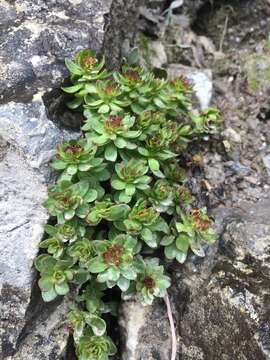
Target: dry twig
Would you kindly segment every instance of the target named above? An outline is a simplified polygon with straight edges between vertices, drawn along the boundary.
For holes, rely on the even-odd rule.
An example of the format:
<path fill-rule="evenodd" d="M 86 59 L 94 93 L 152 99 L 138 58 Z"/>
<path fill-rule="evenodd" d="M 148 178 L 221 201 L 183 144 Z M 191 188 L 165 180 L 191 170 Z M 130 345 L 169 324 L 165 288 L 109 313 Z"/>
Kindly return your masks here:
<path fill-rule="evenodd" d="M 172 344 L 171 360 L 176 360 L 177 348 L 177 344 L 175 327 L 172 313 L 171 306 L 168 294 L 167 292 L 164 298 L 164 300 L 167 308 L 167 312 L 171 330 Z"/>

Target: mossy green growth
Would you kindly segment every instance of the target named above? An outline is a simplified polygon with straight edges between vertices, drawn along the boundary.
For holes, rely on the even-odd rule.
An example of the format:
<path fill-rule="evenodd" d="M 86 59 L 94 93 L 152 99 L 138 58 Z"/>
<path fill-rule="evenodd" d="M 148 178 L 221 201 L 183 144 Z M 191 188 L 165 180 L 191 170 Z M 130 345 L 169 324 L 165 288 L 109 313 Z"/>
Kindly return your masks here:
<path fill-rule="evenodd" d="M 269 91 L 270 87 L 270 56 L 269 52 L 254 54 L 249 56 L 245 59 L 245 63 L 243 65 L 243 71 L 247 79 L 249 89 L 256 92 L 261 91 L 266 92 L 264 91 Z"/>
<path fill-rule="evenodd" d="M 151 69 L 151 59 L 154 54 L 149 45 L 149 38 L 142 33 L 139 33 L 137 41 L 139 49 L 139 50 L 144 61 L 144 63 L 147 69 Z"/>
<path fill-rule="evenodd" d="M 170 278 L 165 274 L 166 264 L 175 259 L 181 263 L 187 258 L 190 249 L 199 256 L 204 256 L 203 244 L 211 244 L 215 238 L 211 222 L 205 210 L 195 209 L 193 196 L 184 184 L 188 178 L 183 168 L 178 165 L 178 159 L 186 151 L 188 144 L 206 134 L 218 131 L 221 117 L 217 110 L 209 109 L 194 117 L 192 105 L 192 87 L 184 77 L 170 81 L 158 78 L 151 72 L 134 65 L 124 64 L 122 71 L 111 73 L 106 71 L 104 60 L 99 60 L 93 51 L 85 50 L 77 55 L 74 60 L 67 60 L 66 64 L 71 73 L 71 86 L 64 88 L 67 93 L 74 95 L 74 100 L 67 105 L 84 113 L 85 121 L 82 139 L 59 144 L 52 166 L 60 175 L 56 184 L 49 189 L 49 197 L 44 203 L 55 225 L 47 225 L 45 229 L 49 237 L 39 244 L 45 253 L 37 257 L 35 264 L 40 274 L 39 284 L 44 301 L 52 301 L 59 295 L 65 295 L 72 289 L 75 303 L 68 316 L 68 321 L 72 331 L 78 360 L 106 360 L 117 351 L 108 334 L 103 314 L 110 312 L 116 314 L 114 303 L 106 301 L 106 291 L 112 288 L 122 292 L 123 298 L 134 296 L 144 305 L 151 304 L 155 297 L 163 297 L 170 284 Z M 160 259 L 153 253 L 160 248 L 159 254 L 164 254 Z"/>

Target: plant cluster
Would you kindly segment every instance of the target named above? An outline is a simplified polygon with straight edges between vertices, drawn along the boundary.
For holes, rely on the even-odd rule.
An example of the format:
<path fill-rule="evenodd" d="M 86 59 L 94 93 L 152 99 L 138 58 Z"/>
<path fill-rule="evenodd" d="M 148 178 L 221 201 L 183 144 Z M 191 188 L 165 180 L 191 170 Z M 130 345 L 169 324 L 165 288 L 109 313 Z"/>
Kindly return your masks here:
<path fill-rule="evenodd" d="M 107 334 L 106 324 L 102 316 L 108 312 L 115 312 L 115 304 L 104 301 L 104 290 L 118 286 L 124 298 L 134 295 L 145 305 L 151 304 L 155 297 L 164 297 L 171 280 L 164 272 L 164 264 L 174 259 L 183 264 L 190 248 L 197 256 L 204 256 L 204 244 L 212 244 L 215 239 L 211 221 L 205 210 L 194 207 L 194 198 L 186 185 L 187 177 L 184 169 L 180 167 L 177 161 L 192 140 L 203 134 L 216 131 L 220 120 L 219 112 L 213 108 L 195 115 L 192 108 L 192 86 L 183 76 L 173 81 L 156 78 L 154 74 L 134 65 L 125 64 L 120 72 L 108 73 L 104 66 L 104 59 L 98 60 L 95 53 L 85 49 L 77 55 L 74 61 L 65 60 L 71 75 L 72 85 L 63 89 L 66 93 L 73 94 L 73 99 L 67 104 L 70 108 L 82 111 L 85 117 L 82 139 L 65 142 L 59 145 L 52 167 L 60 172 L 58 182 L 49 189 L 49 196 L 44 205 L 55 221 L 55 225 L 47 225 L 45 229 L 48 234 L 47 239 L 41 242 L 40 247 L 47 250 L 36 259 L 35 265 L 40 274 L 39 285 L 45 302 L 69 293 L 71 286 L 76 293 L 76 302 L 68 316 L 68 321 L 73 333 L 78 360 L 105 360 L 116 352 L 115 346 Z M 157 255 L 161 250 L 164 254 L 162 266 Z"/>

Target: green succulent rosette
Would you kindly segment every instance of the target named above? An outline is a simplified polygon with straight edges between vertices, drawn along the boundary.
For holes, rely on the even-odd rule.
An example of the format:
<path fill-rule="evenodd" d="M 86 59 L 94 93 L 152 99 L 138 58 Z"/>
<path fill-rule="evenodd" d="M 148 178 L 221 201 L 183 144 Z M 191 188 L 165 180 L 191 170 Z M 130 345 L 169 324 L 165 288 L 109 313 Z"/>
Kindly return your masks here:
<path fill-rule="evenodd" d="M 89 92 L 84 98 L 85 104 L 84 106 L 86 110 L 84 113 L 86 117 L 91 116 L 95 114 L 108 114 L 111 112 L 120 112 L 128 106 L 129 106 L 130 102 L 125 96 L 122 92 L 121 87 L 117 83 L 110 79 L 108 80 L 103 80 L 97 81 L 96 85 L 92 87 L 92 89 L 89 88 Z"/>
<path fill-rule="evenodd" d="M 90 188 L 90 183 L 86 180 L 82 180 L 77 183 L 73 184 L 69 181 L 62 181 L 49 189 L 49 197 L 44 203 L 44 204 L 51 216 L 56 216 L 59 224 L 63 224 L 67 221 L 73 219 L 77 211 L 85 204 L 91 203 L 97 199 L 98 195 L 97 190 Z"/>
<path fill-rule="evenodd" d="M 87 49 L 79 52 L 76 56 L 74 60 L 66 59 L 65 62 L 66 66 L 70 72 L 71 76 L 71 80 L 73 84 L 71 86 L 63 87 L 63 91 L 74 96 L 73 100 L 67 103 L 68 107 L 72 109 L 75 109 L 81 106 L 84 102 L 85 97 L 88 93 L 92 93 L 93 89 L 96 88 L 92 85 L 95 81 L 107 78 L 110 74 L 104 68 L 105 63 L 105 59 L 103 58 L 99 61 L 94 51 Z"/>
<path fill-rule="evenodd" d="M 135 123 L 135 117 L 128 115 L 123 116 L 121 115 L 110 115 L 104 118 L 91 117 L 88 122 L 84 125 L 83 129 L 87 131 L 86 136 L 91 142 L 104 149 L 104 158 L 109 161 L 115 162 L 118 154 L 121 149 L 128 149 L 133 150 L 137 148 L 137 145 L 134 139 L 138 139 L 141 134 L 141 130 L 134 130 L 132 129 Z"/>
<path fill-rule="evenodd" d="M 141 240 L 151 248 L 157 248 L 158 246 L 159 238 L 161 233 L 165 234 L 169 232 L 169 229 L 167 223 L 153 207 L 149 206 L 148 201 L 143 199 L 139 199 L 134 205 L 124 221 L 114 223 L 115 227 L 121 231 L 124 231 L 132 235 L 138 236 Z"/>
<path fill-rule="evenodd" d="M 138 270 L 138 262 L 135 258 L 137 243 L 137 239 L 131 236 L 124 234 L 119 234 L 113 240 L 95 241 L 95 245 L 97 256 L 92 259 L 89 263 L 89 271 L 94 274 L 97 274 L 97 281 L 102 283 L 106 281 L 107 287 L 111 288 L 116 285 L 123 291 L 127 290 L 130 284 L 130 280 L 134 280 L 136 278 Z"/>
<path fill-rule="evenodd" d="M 35 261 L 35 268 L 39 271 L 41 276 L 38 282 L 40 288 L 42 292 L 42 297 L 44 301 L 48 302 L 53 300 L 59 295 L 66 295 L 69 291 L 69 287 L 68 283 L 73 280 L 74 274 L 71 267 L 74 264 L 70 261 L 58 261 L 54 258 L 48 255 L 44 254 L 37 257 Z"/>
<path fill-rule="evenodd" d="M 147 175 L 149 168 L 146 161 L 137 159 L 132 159 L 130 160 L 115 164 L 115 172 L 117 173 L 112 176 L 111 183 L 112 188 L 118 191 L 116 195 L 116 201 L 124 202 L 125 203 L 129 203 L 136 190 L 145 190 L 150 187 L 151 177 Z"/>
<path fill-rule="evenodd" d="M 117 350 L 114 344 L 111 339 L 107 336 L 96 336 L 86 335 L 81 337 L 76 347 L 76 353 L 78 357 L 78 360 L 109 360 L 109 356 L 116 355 Z"/>
<path fill-rule="evenodd" d="M 156 210 L 157 211 L 161 213 L 162 212 L 167 212 L 168 214 L 172 214 L 173 210 L 174 200 L 174 189 L 167 180 L 163 179 L 161 179 L 156 181 L 152 189 L 148 192 L 149 198 L 153 205 Z"/>
<path fill-rule="evenodd" d="M 220 126 L 222 122 L 223 121 L 219 110 L 217 109 L 211 108 L 207 108 L 209 109 L 205 109 L 199 114 L 195 114 L 192 116 L 192 120 L 194 124 L 194 133 L 199 134 L 206 134 L 208 133 L 213 134 L 217 133 Z"/>
<path fill-rule="evenodd" d="M 180 212 L 180 221 L 175 221 L 175 229 L 173 235 L 165 236 L 161 243 L 164 247 L 165 256 L 169 259 L 176 259 L 179 263 L 184 263 L 187 257 L 188 251 L 190 248 L 194 254 L 202 257 L 206 255 L 202 245 L 205 243 L 210 245 L 216 241 L 216 235 L 212 225 L 213 221 L 209 218 L 205 209 L 192 209 L 186 214 Z"/>
<path fill-rule="evenodd" d="M 52 166 L 54 169 L 63 171 L 62 178 L 71 179 L 73 175 L 77 174 L 79 172 L 85 172 L 93 169 L 97 170 L 103 162 L 103 158 L 95 158 L 97 147 L 88 141 L 83 139 L 81 140 L 72 140 L 68 142 L 63 142 L 58 148 L 55 160 L 52 162 Z"/>
<path fill-rule="evenodd" d="M 167 289 L 170 285 L 170 278 L 164 274 L 164 267 L 159 264 L 159 258 L 146 258 L 143 262 L 142 270 L 137 277 L 136 282 L 132 284 L 133 288 L 128 290 L 131 292 L 135 291 L 142 305 L 151 305 L 155 297 L 164 297 Z"/>

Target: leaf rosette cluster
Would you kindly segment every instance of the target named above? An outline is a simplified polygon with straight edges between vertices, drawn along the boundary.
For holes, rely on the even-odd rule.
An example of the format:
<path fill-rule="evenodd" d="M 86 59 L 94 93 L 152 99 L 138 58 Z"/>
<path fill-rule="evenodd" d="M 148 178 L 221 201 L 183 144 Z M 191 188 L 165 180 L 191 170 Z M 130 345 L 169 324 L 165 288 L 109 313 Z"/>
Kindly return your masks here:
<path fill-rule="evenodd" d="M 42 254 L 37 257 L 35 265 L 40 274 L 39 284 L 44 301 L 50 301 L 69 292 L 75 295 L 75 303 L 68 316 L 68 322 L 73 334 L 78 360 L 107 360 L 109 356 L 116 353 L 116 348 L 109 336 L 103 314 L 110 312 L 116 314 L 116 304 L 108 301 L 108 291 L 121 291 L 123 299 L 134 295 L 144 305 L 150 305 L 156 297 L 164 297 L 171 281 L 165 273 L 167 265 L 175 259 L 182 264 L 190 252 L 202 257 L 207 246 L 213 243 L 215 239 L 212 222 L 205 209 L 195 209 L 195 199 L 188 186 L 188 173 L 185 169 L 185 151 L 193 141 L 208 133 L 217 132 L 221 119 L 217 109 L 207 109 L 200 113 L 192 107 L 192 85 L 183 77 L 170 81 L 133 64 L 125 64 L 121 71 L 109 73 L 105 67 L 105 61 L 90 50 L 83 50 L 77 54 L 73 60 L 66 60 L 66 65 L 70 72 L 71 85 L 62 89 L 72 98 L 67 105 L 72 109 L 82 112 L 85 118 L 82 139 L 66 141 L 59 145 L 52 166 L 60 175 L 55 185 L 49 187 L 48 198 L 44 204 L 52 218 L 51 223 L 45 227 L 48 236 L 41 243 Z M 164 253 L 162 260 L 156 257 Z"/>

